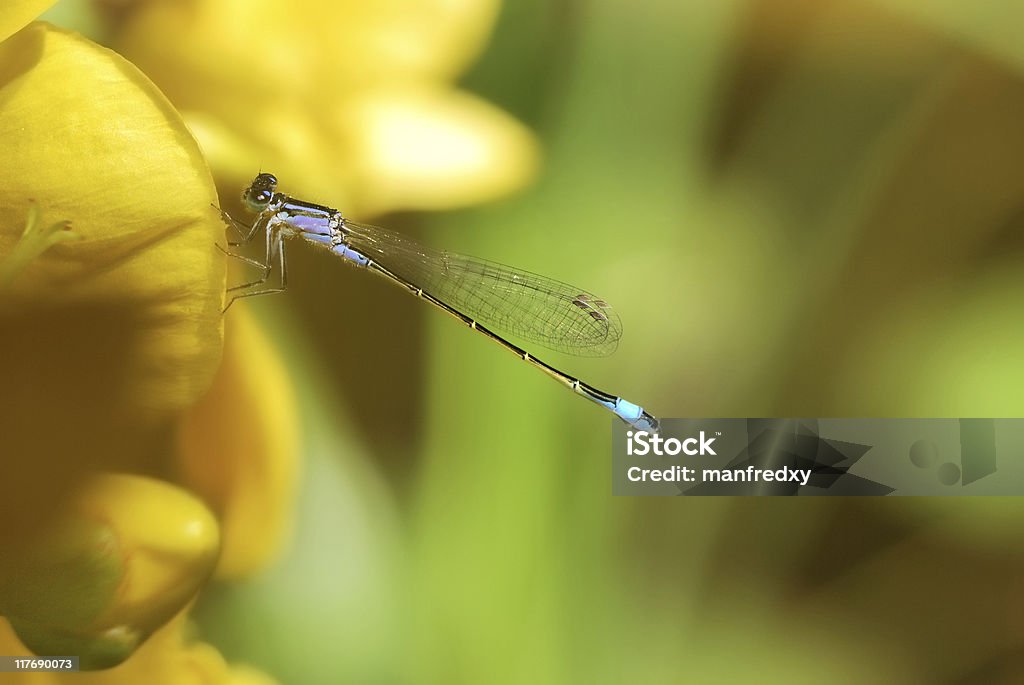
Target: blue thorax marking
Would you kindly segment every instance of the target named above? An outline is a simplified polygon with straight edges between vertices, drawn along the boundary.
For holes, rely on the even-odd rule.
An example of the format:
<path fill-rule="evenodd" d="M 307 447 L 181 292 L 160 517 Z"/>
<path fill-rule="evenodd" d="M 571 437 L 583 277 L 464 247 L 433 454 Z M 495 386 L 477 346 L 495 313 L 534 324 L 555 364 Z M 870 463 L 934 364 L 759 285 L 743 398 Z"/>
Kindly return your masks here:
<path fill-rule="evenodd" d="M 299 201 L 289 198 L 284 198 L 278 211 L 284 222 L 298 231 L 300 236 L 307 241 L 327 246 L 334 253 L 360 266 L 367 266 L 370 260 L 359 252 L 344 244 L 344 220 L 338 211 L 324 206 Z"/>
<path fill-rule="evenodd" d="M 287 224 L 297 229 L 303 234 L 311 234 L 330 235 L 330 218 L 322 216 L 314 216 L 302 214 L 289 214 L 286 220 Z"/>

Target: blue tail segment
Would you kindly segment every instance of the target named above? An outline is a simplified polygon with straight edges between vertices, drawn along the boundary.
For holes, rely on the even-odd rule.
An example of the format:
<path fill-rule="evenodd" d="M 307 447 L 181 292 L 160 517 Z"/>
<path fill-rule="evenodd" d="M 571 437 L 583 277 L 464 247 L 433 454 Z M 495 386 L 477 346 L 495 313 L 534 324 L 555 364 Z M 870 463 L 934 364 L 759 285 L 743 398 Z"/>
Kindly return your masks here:
<path fill-rule="evenodd" d="M 658 419 L 644 410 L 643 408 L 624 399 L 617 398 L 612 411 L 627 423 L 636 429 L 654 433 L 659 432 L 659 424 Z"/>

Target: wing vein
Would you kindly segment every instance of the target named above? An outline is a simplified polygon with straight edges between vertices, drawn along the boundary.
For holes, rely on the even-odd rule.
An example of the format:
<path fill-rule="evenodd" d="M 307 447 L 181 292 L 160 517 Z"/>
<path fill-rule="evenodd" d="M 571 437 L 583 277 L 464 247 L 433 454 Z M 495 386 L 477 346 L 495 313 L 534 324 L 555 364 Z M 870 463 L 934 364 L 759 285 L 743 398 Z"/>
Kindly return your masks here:
<path fill-rule="evenodd" d="M 399 234 L 373 226 L 346 221 L 346 240 L 352 248 L 485 326 L 553 350 L 581 356 L 604 356 L 612 353 L 617 346 L 622 330 L 619 316 L 606 302 L 589 292 L 566 283 L 494 262 L 427 247 Z"/>

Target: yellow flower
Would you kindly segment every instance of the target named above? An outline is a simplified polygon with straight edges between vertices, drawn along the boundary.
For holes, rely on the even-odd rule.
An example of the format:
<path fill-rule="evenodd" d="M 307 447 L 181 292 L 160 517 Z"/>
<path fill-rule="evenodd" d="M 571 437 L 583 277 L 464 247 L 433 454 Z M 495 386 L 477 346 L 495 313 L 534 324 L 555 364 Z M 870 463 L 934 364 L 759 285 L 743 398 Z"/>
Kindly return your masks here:
<path fill-rule="evenodd" d="M 221 342 L 220 314 L 224 277 L 223 260 L 214 247 L 223 227 L 210 205 L 217 197 L 203 159 L 176 112 L 142 74 L 108 50 L 43 24 L 34 24 L 0 44 L 0 129 L 4 141 L 0 169 L 0 261 L 14 252 L 35 204 L 41 226 L 66 220 L 80 240 L 51 248 L 18 272 L 3 295 L 1 355 L 9 366 L 4 389 L 19 401 L 3 416 L 8 454 L 42 456 L 76 454 L 78 460 L 108 462 L 110 453 L 142 455 L 145 442 L 140 435 L 195 401 L 208 386 L 219 361 Z M 43 380 L 73 379 L 79 391 L 54 392 Z M 112 420 L 121 424 L 117 433 L 110 430 Z"/>
<path fill-rule="evenodd" d="M 479 52 L 497 15 L 498 0 L 386 0 L 379 2 L 311 0 L 283 3 L 272 0 L 203 0 L 193 3 L 147 3 L 126 23 L 115 45 L 156 81 L 183 112 L 224 187 L 241 188 L 257 169 L 271 170 L 295 192 L 330 200 L 357 215 L 404 209 L 442 209 L 488 200 L 521 186 L 533 175 L 537 154 L 533 137 L 522 125 L 485 101 L 452 87 L 455 78 Z"/>
<path fill-rule="evenodd" d="M 34 24 L 0 44 L 0 135 L 5 142 L 0 160 L 0 263 L 15 254 L 27 221 L 37 210 L 39 226 L 68 221 L 79 240 L 54 246 L 15 272 L 0 301 L 0 354 L 7 402 L 0 417 L 5 477 L 0 485 L 0 510 L 22 512 L 43 493 L 56 493 L 97 469 L 135 469 L 157 458 L 166 424 L 207 390 L 219 360 L 221 347 L 220 311 L 224 276 L 223 263 L 214 246 L 222 227 L 210 203 L 217 199 L 202 157 L 174 110 L 141 73 L 109 51 L 43 24 Z"/>
<path fill-rule="evenodd" d="M 56 515 L 50 516 L 45 527 L 35 529 L 32 537 L 6 546 L 11 556 L 0 568 L 0 607 L 22 643 L 39 655 L 67 654 L 80 655 L 82 669 L 101 668 L 121 663 L 151 634 L 182 610 L 212 571 L 218 550 L 218 528 L 212 514 L 190 494 L 171 485 L 140 476 L 94 476 L 77 488 L 72 499 L 59 503 Z"/>
<path fill-rule="evenodd" d="M 0 416 L 0 548 L 0 609 L 25 646 L 6 652 L 79 653 L 86 667 L 105 667 L 125 659 L 153 632 L 184 608 L 216 566 L 220 532 L 211 513 L 189 492 L 148 477 L 105 475 L 118 471 L 162 473 L 174 457 L 173 425 L 208 389 L 220 359 L 224 264 L 214 245 L 224 229 L 211 203 L 217 200 L 211 177 L 195 142 L 170 104 L 138 70 L 110 51 L 45 24 L 33 24 L 0 43 L 0 212 L 0 269 L 5 275 L 0 301 L 0 361 L 5 401 Z M 68 226 L 77 240 L 57 242 Z"/>

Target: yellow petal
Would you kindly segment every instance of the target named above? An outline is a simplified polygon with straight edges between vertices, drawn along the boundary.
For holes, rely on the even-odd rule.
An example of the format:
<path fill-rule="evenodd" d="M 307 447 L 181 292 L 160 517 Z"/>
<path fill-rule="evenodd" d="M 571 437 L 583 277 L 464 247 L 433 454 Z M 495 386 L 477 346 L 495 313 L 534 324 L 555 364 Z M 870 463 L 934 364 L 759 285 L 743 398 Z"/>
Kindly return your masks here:
<path fill-rule="evenodd" d="M 186 615 L 183 611 L 158 631 L 125 662 L 113 668 L 94 674 L 70 673 L 66 674 L 50 673 L 19 674 L 11 679 L 12 683 L 34 685 L 75 685 L 81 683 L 95 683 L 105 685 L 137 685 L 142 682 L 148 685 L 276 685 L 274 679 L 250 667 L 229 665 L 215 648 L 205 643 L 188 641 L 187 636 L 194 631 L 190 628 Z M 0 618 L 0 653 L 27 655 L 28 651 L 5 622 Z M 9 682 L 0 677 L 0 683 Z"/>
<path fill-rule="evenodd" d="M 222 115 L 190 113 L 189 120 L 226 184 L 241 190 L 257 169 L 270 170 L 280 179 L 285 192 L 342 209 L 346 214 L 361 217 L 397 210 L 440 210 L 489 201 L 521 188 L 537 173 L 538 144 L 530 131 L 509 115 L 479 98 L 444 87 L 408 84 L 392 89 L 376 89 L 331 103 L 329 98 L 321 99 L 314 112 L 301 101 L 283 100 L 262 103 L 249 113 L 231 112 Z"/>
<path fill-rule="evenodd" d="M 241 188 L 258 169 L 272 170 L 289 192 L 326 202 L 360 216 L 392 209 L 438 209 L 489 200 L 521 185 L 533 175 L 537 148 L 531 135 L 508 115 L 468 95 L 450 94 L 452 80 L 478 55 L 491 30 L 499 8 L 498 0 L 382 0 L 378 2 L 303 0 L 286 5 L 270 0 L 210 0 L 196 3 L 150 3 L 126 25 L 115 44 L 159 84 L 190 120 L 224 187 Z"/>
<path fill-rule="evenodd" d="M 236 578 L 262 568 L 279 550 L 290 529 L 298 473 L 298 424 L 296 403 L 289 378 L 277 353 L 243 306 L 230 310 L 224 360 L 210 393 L 188 413 L 180 431 L 180 461 L 184 482 L 207 501 L 221 519 L 223 550 L 217 572 L 220 577 Z"/>
<path fill-rule="evenodd" d="M 132 16 L 117 40 L 117 48 L 153 77 L 177 104 L 185 109 L 197 109 L 202 102 L 215 112 L 239 99 L 259 102 L 288 96 L 305 98 L 310 106 L 319 98 L 371 84 L 427 78 L 448 80 L 455 77 L 478 55 L 490 33 L 499 9 L 498 0 L 382 0 L 374 2 L 310 0 L 282 3 L 271 0 L 210 0 L 194 3 L 148 3 Z"/>
<path fill-rule="evenodd" d="M 7 0 L 0 14 L 0 41 L 5 40 L 41 14 L 56 2 L 54 0 Z"/>
<path fill-rule="evenodd" d="M 390 79 L 407 80 L 412 76 L 452 79 L 466 69 L 478 56 L 490 35 L 500 7 L 498 0 L 381 0 L 374 2 L 316 0 L 313 4 L 321 9 L 309 16 L 325 18 L 316 26 L 325 40 L 326 62 L 336 74 L 337 68 L 359 69 L 362 83 L 380 83 Z M 330 40 L 340 26 L 350 27 L 346 32 L 346 40 Z M 324 79 L 330 78 L 332 72 L 324 70 Z"/>
<path fill-rule="evenodd" d="M 46 526 L 33 531 L 32 535 L 16 539 L 6 538 L 4 548 L 9 552 L 0 559 L 0 613 L 35 624 L 62 626 L 66 628 L 86 628 L 111 604 L 124 575 L 123 559 L 117 537 L 104 521 L 85 517 L 80 507 L 67 507 Z"/>
<path fill-rule="evenodd" d="M 214 247 L 224 228 L 210 203 L 217 201 L 213 183 L 195 142 L 170 104 L 138 70 L 119 56 L 80 37 L 37 22 L 0 44 L 0 262 L 10 257 L 20 240 L 33 203 L 38 208 L 42 227 L 67 220 L 79 240 L 52 246 L 17 272 L 0 301 L 0 372 L 7 401 L 0 416 L 5 478 L 0 485 L 0 513 L 33 511 L 57 496 L 60 484 L 72 483 L 89 469 L 136 469 L 166 442 L 167 424 L 207 389 L 220 359 L 224 260 Z"/>
<path fill-rule="evenodd" d="M 88 480 L 51 532 L 26 541 L 13 574 L 7 576 L 0 605 L 21 640 L 37 654 L 76 654 L 82 658 L 82 668 L 104 668 L 123 661 L 152 633 L 186 607 L 213 570 L 219 548 L 218 527 L 210 512 L 191 495 L 168 484 L 137 476 L 108 475 Z M 27 572 L 23 558 L 30 562 Z"/>
<path fill-rule="evenodd" d="M 251 180 L 257 170 L 271 171 L 280 178 L 287 192 L 311 198 L 320 198 L 345 208 L 351 207 L 351 187 L 355 174 L 348 139 L 350 132 L 342 129 L 337 121 L 329 120 L 326 112 L 304 106 L 302 101 L 279 100 L 262 102 L 247 113 L 233 112 L 224 117 L 204 112 L 187 112 L 187 118 L 211 163 L 218 171 L 218 180 L 231 190 L 235 198 Z"/>
<path fill-rule="evenodd" d="M 491 200 L 521 187 L 535 175 L 538 164 L 538 147 L 531 133 L 517 121 L 488 103 L 466 93 L 424 87 L 375 91 L 339 112 L 355 141 L 351 159 L 361 174 L 356 184 L 356 192 L 365 211 L 372 213 L 405 209 L 442 209 Z"/>

